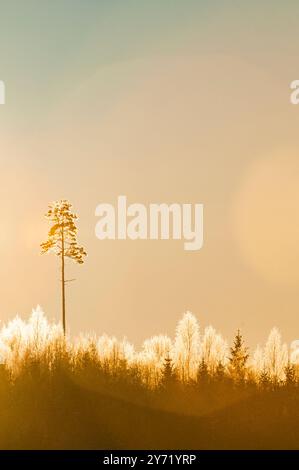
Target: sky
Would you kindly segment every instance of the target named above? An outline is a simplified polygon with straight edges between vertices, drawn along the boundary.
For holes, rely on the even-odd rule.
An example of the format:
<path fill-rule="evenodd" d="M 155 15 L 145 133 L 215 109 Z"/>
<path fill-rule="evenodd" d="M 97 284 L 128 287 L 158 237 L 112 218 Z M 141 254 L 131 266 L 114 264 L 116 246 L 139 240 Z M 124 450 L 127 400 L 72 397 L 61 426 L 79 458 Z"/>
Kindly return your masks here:
<path fill-rule="evenodd" d="M 138 344 L 147 337 L 161 332 L 173 336 L 176 323 L 184 311 L 190 310 L 198 317 L 201 328 L 211 324 L 229 338 L 240 327 L 249 345 L 263 343 L 272 327 L 277 325 L 287 342 L 299 338 L 299 215 L 299 163 L 298 142 L 299 107 L 290 104 L 290 82 L 298 78 L 298 35 L 296 2 L 260 1 L 250 2 L 181 0 L 122 1 L 76 0 L 44 1 L 0 0 L 0 79 L 6 83 L 6 104 L 0 108 L 1 227 L 0 236 L 0 321 L 4 323 L 18 314 L 26 318 L 34 306 L 40 304 L 50 319 L 60 320 L 59 263 L 54 256 L 40 256 L 39 244 L 47 237 L 48 224 L 43 217 L 49 202 L 62 198 L 70 199 L 79 215 L 79 241 L 87 248 L 88 258 L 83 266 L 68 265 L 69 277 L 77 280 L 67 286 L 67 318 L 70 335 L 85 331 L 125 336 Z M 150 203 L 204 203 L 204 247 L 198 252 L 185 252 L 180 241 L 99 241 L 95 236 L 95 207 L 102 202 L 115 203 L 120 194 L 126 195 L 129 202 Z"/>

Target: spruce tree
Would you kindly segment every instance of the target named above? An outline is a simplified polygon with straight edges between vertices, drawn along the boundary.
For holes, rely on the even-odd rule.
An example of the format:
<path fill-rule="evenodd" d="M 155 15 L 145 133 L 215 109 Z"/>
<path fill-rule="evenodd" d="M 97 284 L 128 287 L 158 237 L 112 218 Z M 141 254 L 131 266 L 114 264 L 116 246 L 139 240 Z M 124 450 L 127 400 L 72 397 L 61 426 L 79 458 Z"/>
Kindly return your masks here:
<path fill-rule="evenodd" d="M 220 382 L 224 380 L 225 376 L 225 367 L 222 362 L 219 361 L 217 365 L 216 371 L 215 374 L 215 379 Z"/>
<path fill-rule="evenodd" d="M 284 368 L 285 378 L 285 384 L 287 387 L 291 387 L 295 385 L 296 381 L 296 377 L 295 366 L 288 361 L 288 363 L 286 367 Z"/>
<path fill-rule="evenodd" d="M 200 385 L 207 385 L 209 381 L 209 373 L 207 365 L 203 357 L 199 365 L 197 373 L 197 383 Z"/>
<path fill-rule="evenodd" d="M 164 388 L 166 388 L 170 385 L 172 385 L 175 381 L 175 376 L 172 360 L 169 355 L 167 355 L 164 361 L 163 369 L 162 374 L 162 384 Z"/>
<path fill-rule="evenodd" d="M 244 346 L 244 341 L 239 329 L 238 328 L 234 341 L 233 346 L 230 348 L 229 367 L 233 380 L 234 378 L 237 382 L 241 382 L 244 380 L 246 371 L 246 366 L 249 356 L 248 352 L 248 348 Z"/>
<path fill-rule="evenodd" d="M 259 376 L 259 385 L 260 385 L 262 389 L 267 389 L 270 387 L 271 381 L 269 373 L 266 369 L 263 369 Z"/>

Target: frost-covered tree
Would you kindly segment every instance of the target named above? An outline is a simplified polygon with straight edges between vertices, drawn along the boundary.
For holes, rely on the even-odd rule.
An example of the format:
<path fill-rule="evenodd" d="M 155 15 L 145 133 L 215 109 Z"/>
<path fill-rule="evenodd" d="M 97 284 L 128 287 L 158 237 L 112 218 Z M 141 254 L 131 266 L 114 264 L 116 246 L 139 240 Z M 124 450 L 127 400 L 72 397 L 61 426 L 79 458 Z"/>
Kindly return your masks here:
<path fill-rule="evenodd" d="M 172 349 L 172 341 L 168 336 L 164 335 L 158 335 L 144 341 L 142 350 L 139 356 L 140 364 L 146 364 L 147 374 L 150 379 L 152 385 L 158 385 L 163 378 L 163 374 L 165 358 L 170 356 Z"/>
<path fill-rule="evenodd" d="M 211 369 L 211 367 L 215 359 L 214 357 L 214 353 L 216 338 L 217 334 L 215 330 L 212 326 L 209 326 L 205 328 L 203 338 L 201 344 L 201 361 L 206 365 L 208 369 Z"/>
<path fill-rule="evenodd" d="M 258 373 L 264 368 L 264 352 L 262 348 L 258 345 L 255 351 L 254 352 L 252 361 L 252 365 L 255 371 Z"/>
<path fill-rule="evenodd" d="M 87 254 L 82 246 L 79 246 L 77 240 L 77 228 L 74 222 L 78 219 L 77 215 L 72 212 L 72 206 L 70 202 L 66 200 L 60 200 L 49 205 L 49 209 L 45 216 L 51 223 L 47 241 L 41 244 L 42 254 L 49 252 L 54 252 L 61 260 L 61 280 L 62 302 L 62 320 L 64 335 L 66 331 L 66 324 L 65 289 L 65 285 L 69 281 L 65 279 L 65 261 L 67 257 L 79 264 L 84 263 L 84 258 Z"/>
<path fill-rule="evenodd" d="M 273 328 L 270 333 L 264 349 L 264 366 L 271 378 L 273 382 L 277 382 L 279 380 L 283 380 L 284 376 L 284 369 L 288 362 L 288 352 L 286 344 L 282 344 L 281 340 L 281 336 L 277 328 Z"/>
<path fill-rule="evenodd" d="M 125 339 L 119 341 L 114 337 L 110 337 L 105 334 L 98 338 L 97 345 L 98 356 L 101 364 L 104 369 L 113 373 L 125 366 L 133 361 L 134 351 L 134 347 Z"/>
<path fill-rule="evenodd" d="M 144 341 L 143 345 L 143 349 L 146 354 L 153 354 L 158 366 L 159 365 L 163 365 L 165 358 L 169 356 L 172 349 L 172 341 L 168 336 L 164 335 L 158 335 Z"/>
<path fill-rule="evenodd" d="M 199 361 L 200 341 L 198 321 L 191 312 L 186 312 L 183 317 L 179 322 L 177 328 L 174 349 L 174 359 L 176 368 L 180 377 L 184 382 L 196 377 L 197 369 Z"/>
<path fill-rule="evenodd" d="M 250 362 L 250 371 L 254 379 L 257 383 L 260 383 L 260 377 L 262 373 L 265 369 L 265 365 L 264 354 L 263 348 L 258 345 L 253 354 L 252 358 Z"/>
<path fill-rule="evenodd" d="M 227 343 L 220 334 L 219 335 L 212 326 L 205 327 L 205 329 L 201 344 L 200 352 L 201 356 L 201 360 L 203 360 L 207 366 L 209 373 L 214 374 L 216 370 L 219 363 L 225 365 L 226 361 L 227 353 Z"/>
<path fill-rule="evenodd" d="M 299 341 L 297 340 L 293 340 L 290 347 L 291 350 L 290 355 L 290 363 L 298 365 L 299 363 Z"/>

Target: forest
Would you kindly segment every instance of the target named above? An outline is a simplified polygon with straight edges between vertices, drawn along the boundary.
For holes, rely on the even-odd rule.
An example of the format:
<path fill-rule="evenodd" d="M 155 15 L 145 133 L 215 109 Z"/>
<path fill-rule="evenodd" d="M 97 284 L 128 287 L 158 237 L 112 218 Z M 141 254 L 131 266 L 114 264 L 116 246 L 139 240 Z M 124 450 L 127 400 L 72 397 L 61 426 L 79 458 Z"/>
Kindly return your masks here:
<path fill-rule="evenodd" d="M 279 331 L 274 328 L 263 345 L 250 354 L 241 332 L 237 331 L 231 345 L 211 326 L 201 329 L 195 316 L 187 311 L 178 323 L 174 337 L 159 335 L 146 340 L 138 351 L 125 339 L 121 340 L 108 336 L 82 335 L 74 340 L 64 334 L 61 324 L 49 322 L 40 307 L 36 307 L 27 322 L 18 317 L 2 327 L 0 334 L 0 414 L 1 418 L 0 445 L 1 449 L 124 449 L 128 448 L 161 449 L 233 449 L 244 448 L 259 449 L 298 448 L 299 397 L 296 341 L 289 347 L 283 343 Z"/>

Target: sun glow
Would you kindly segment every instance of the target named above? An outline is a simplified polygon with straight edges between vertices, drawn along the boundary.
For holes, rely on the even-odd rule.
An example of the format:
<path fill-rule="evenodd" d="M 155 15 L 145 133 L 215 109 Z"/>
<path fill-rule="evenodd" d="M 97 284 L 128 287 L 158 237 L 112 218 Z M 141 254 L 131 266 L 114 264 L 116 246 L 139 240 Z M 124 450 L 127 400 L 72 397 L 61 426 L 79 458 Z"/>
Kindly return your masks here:
<path fill-rule="evenodd" d="M 290 152 L 282 152 L 280 156 L 266 159 L 255 164 L 247 176 L 239 193 L 234 209 L 234 223 L 236 238 L 244 260 L 250 266 L 260 275 L 269 281 L 286 284 L 299 283 L 299 213 L 298 209 L 299 203 L 299 162 L 298 155 L 290 155 Z"/>

